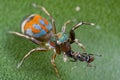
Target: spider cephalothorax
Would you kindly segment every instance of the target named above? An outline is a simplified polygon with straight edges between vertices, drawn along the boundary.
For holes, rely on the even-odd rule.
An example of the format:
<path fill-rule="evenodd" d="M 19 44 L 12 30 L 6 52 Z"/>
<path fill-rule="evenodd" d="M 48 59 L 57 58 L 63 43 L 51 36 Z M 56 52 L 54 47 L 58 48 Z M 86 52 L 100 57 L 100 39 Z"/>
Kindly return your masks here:
<path fill-rule="evenodd" d="M 56 31 L 55 21 L 51 15 L 43 6 L 39 6 L 35 4 L 33 6 L 37 8 L 39 8 L 50 18 L 51 22 L 50 24 L 46 19 L 41 16 L 37 14 L 33 14 L 29 16 L 25 19 L 24 20 L 22 23 L 21 28 L 22 33 L 15 32 L 11 31 L 10 33 L 15 34 L 22 37 L 26 38 L 39 45 L 42 45 L 42 47 L 38 47 L 31 50 L 24 56 L 18 65 L 18 67 L 20 67 L 26 58 L 31 54 L 36 51 L 44 51 L 53 50 L 54 53 L 53 53 L 52 57 L 51 62 L 58 77 L 60 78 L 60 76 L 58 72 L 58 70 L 55 63 L 55 59 L 58 53 L 59 54 L 64 53 L 64 55 L 68 55 L 67 56 L 72 58 L 76 61 L 77 60 L 84 61 L 88 63 L 92 62 L 94 59 L 93 55 L 86 54 L 82 54 L 78 52 L 77 53 L 75 52 L 71 49 L 71 45 L 72 43 L 76 43 L 78 46 L 82 48 L 83 52 L 86 52 L 85 48 L 83 46 L 77 38 L 75 38 L 75 29 L 79 28 L 82 25 L 89 25 L 93 26 L 94 25 L 93 23 L 81 22 L 80 22 L 74 26 L 73 26 L 69 32 L 69 35 L 65 34 L 67 23 L 68 25 L 71 21 L 69 20 L 66 22 L 64 24 L 61 31 L 59 32 Z"/>

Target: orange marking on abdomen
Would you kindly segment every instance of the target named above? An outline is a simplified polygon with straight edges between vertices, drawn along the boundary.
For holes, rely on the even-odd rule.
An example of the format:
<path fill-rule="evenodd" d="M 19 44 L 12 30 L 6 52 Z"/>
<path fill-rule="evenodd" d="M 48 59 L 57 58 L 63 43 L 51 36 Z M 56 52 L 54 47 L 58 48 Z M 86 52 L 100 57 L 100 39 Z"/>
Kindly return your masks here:
<path fill-rule="evenodd" d="M 44 25 L 40 24 L 39 24 L 41 28 L 47 32 L 48 32 L 48 30 Z"/>
<path fill-rule="evenodd" d="M 24 27 L 24 30 L 26 30 L 30 28 L 31 29 L 33 33 L 39 33 L 41 31 L 39 30 L 34 28 L 33 25 L 33 24 L 37 24 L 40 25 L 41 28 L 47 32 L 48 32 L 48 30 L 44 25 L 40 24 L 39 20 L 44 20 L 45 24 L 48 25 L 48 21 L 41 17 L 42 16 L 36 15 L 35 15 L 33 19 L 26 23 Z"/>
<path fill-rule="evenodd" d="M 47 26 L 49 23 L 46 19 L 43 18 L 42 20 L 44 21 Z"/>
<path fill-rule="evenodd" d="M 37 29 L 36 29 L 32 26 L 31 25 L 31 29 L 33 33 L 39 33 L 41 31 Z"/>
<path fill-rule="evenodd" d="M 37 29 L 34 28 L 36 27 L 33 27 L 33 25 L 34 21 L 31 21 L 27 23 L 26 24 L 24 28 L 25 30 L 30 29 L 31 29 L 33 33 L 39 33 L 41 31 Z"/>

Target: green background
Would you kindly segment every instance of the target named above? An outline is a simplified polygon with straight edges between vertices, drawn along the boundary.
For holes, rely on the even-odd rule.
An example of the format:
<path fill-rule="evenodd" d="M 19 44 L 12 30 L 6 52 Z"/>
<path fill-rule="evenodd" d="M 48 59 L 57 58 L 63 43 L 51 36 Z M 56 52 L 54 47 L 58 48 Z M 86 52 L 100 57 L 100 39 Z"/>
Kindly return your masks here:
<path fill-rule="evenodd" d="M 76 24 L 81 21 L 92 22 L 93 22 L 97 25 L 93 27 L 89 26 L 83 26 L 80 28 L 76 30 L 76 36 L 85 46 L 87 50 L 87 52 L 96 54 L 100 54 L 103 56 L 101 57 L 94 57 L 96 58 L 94 62 L 91 64 L 96 65 L 96 70 L 95 68 L 91 68 L 86 66 L 86 63 L 79 62 L 79 61 L 74 63 L 72 62 L 63 62 L 63 55 L 59 55 L 56 60 L 56 63 L 60 73 L 62 80 L 119 80 L 120 78 L 120 31 L 119 33 L 120 27 L 120 5 L 119 7 L 120 0 L 0 0 L 0 80 L 57 80 L 57 78 L 52 66 L 50 62 L 52 51 L 48 52 L 36 52 L 29 57 L 21 67 L 20 70 L 16 68 L 17 64 L 20 60 L 27 52 L 33 48 L 37 47 L 38 46 L 28 40 L 14 35 L 8 34 L 8 31 L 15 31 L 20 32 L 20 25 L 25 16 L 26 16 L 33 13 L 37 13 L 43 16 L 47 19 L 49 20 L 49 18 L 42 12 L 38 9 L 32 7 L 31 5 L 32 3 L 36 3 L 40 5 L 42 5 L 47 8 L 50 13 L 52 14 L 56 21 L 57 30 L 60 31 L 61 27 L 65 21 L 69 20 L 74 20 L 74 22 L 70 24 L 67 28 L 67 33 L 69 32 L 70 28 Z M 72 45 L 74 50 L 77 51 L 81 51 L 81 49 L 76 45 Z M 76 6 L 80 6 L 80 11 L 75 10 Z"/>

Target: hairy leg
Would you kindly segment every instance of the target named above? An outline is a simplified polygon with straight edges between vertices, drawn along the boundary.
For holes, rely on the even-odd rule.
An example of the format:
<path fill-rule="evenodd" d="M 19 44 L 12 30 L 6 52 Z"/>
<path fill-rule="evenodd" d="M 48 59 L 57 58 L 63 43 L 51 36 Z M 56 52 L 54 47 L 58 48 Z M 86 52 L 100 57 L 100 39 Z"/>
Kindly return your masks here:
<path fill-rule="evenodd" d="M 38 47 L 39 48 L 35 48 L 29 51 L 21 60 L 17 67 L 18 68 L 22 65 L 25 59 L 30 56 L 33 52 L 38 51 L 47 51 L 47 49 L 46 48 L 42 48 Z"/>
<path fill-rule="evenodd" d="M 75 25 L 72 29 L 73 30 L 77 29 L 78 28 L 83 25 L 89 25 L 94 26 L 96 24 L 92 23 L 84 22 L 79 22 L 79 23 Z"/>
<path fill-rule="evenodd" d="M 84 51 L 82 52 L 86 52 L 85 48 L 82 43 L 79 43 L 81 42 L 77 39 L 74 40 L 74 42 Z"/>
<path fill-rule="evenodd" d="M 8 32 L 11 34 L 15 34 L 15 35 L 23 37 L 30 40 L 35 43 L 39 45 L 43 43 L 39 41 L 33 37 L 28 36 L 17 32 L 11 31 Z"/>
<path fill-rule="evenodd" d="M 66 29 L 67 25 L 68 24 L 72 21 L 69 20 L 65 22 L 62 28 L 63 29 L 60 31 L 64 33 Z"/>
<path fill-rule="evenodd" d="M 70 34 L 69 38 L 70 36 L 71 43 L 73 43 L 75 39 L 75 34 L 74 30 L 78 28 L 83 25 L 89 25 L 94 26 L 96 24 L 92 23 L 84 22 L 80 22 L 73 27 L 72 28 L 70 31 L 69 35 Z"/>
<path fill-rule="evenodd" d="M 52 16 L 47 10 L 46 8 L 40 5 L 36 5 L 34 2 L 33 6 L 37 8 L 40 8 L 46 15 L 50 17 L 52 23 L 53 29 L 54 34 L 56 34 L 57 30 L 56 32 L 56 27 L 54 18 Z"/>
<path fill-rule="evenodd" d="M 57 55 L 56 51 L 55 50 L 54 48 L 54 54 L 52 56 L 51 63 L 56 73 L 57 77 L 61 80 L 59 73 L 59 72 L 55 63 L 55 59 Z"/>

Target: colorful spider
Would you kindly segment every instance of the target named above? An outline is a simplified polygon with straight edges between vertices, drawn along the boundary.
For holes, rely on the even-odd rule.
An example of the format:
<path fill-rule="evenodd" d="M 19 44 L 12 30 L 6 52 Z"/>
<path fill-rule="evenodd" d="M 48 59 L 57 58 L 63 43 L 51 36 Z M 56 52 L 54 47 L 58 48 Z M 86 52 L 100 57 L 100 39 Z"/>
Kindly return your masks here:
<path fill-rule="evenodd" d="M 10 31 L 11 34 L 15 34 L 19 36 L 23 37 L 30 40 L 35 43 L 39 45 L 42 45 L 42 47 L 38 47 L 31 50 L 24 56 L 18 65 L 18 69 L 19 68 L 27 57 L 31 54 L 36 51 L 46 51 L 53 50 L 53 52 L 54 52 L 52 56 L 51 63 L 52 64 L 55 71 L 58 77 L 60 78 L 60 76 L 57 68 L 55 63 L 55 59 L 57 55 L 58 54 L 59 54 L 63 53 L 64 55 L 64 61 L 66 61 L 66 57 L 70 57 L 74 59 L 74 61 L 78 60 L 87 62 L 88 64 L 92 62 L 94 59 L 94 58 L 93 54 L 87 54 L 85 49 L 81 43 L 80 43 L 78 39 L 75 38 L 75 34 L 74 30 L 75 30 L 81 26 L 82 25 L 89 25 L 94 26 L 94 23 L 80 22 L 71 28 L 69 35 L 65 34 L 67 24 L 68 24 L 72 21 L 68 20 L 69 21 L 65 22 L 63 27 L 62 28 L 61 32 L 58 32 L 57 34 L 55 23 L 55 21 L 49 12 L 42 6 L 41 6 L 34 4 L 33 6 L 42 10 L 50 19 L 52 24 L 51 24 L 45 19 L 41 16 L 37 14 L 33 14 L 29 16 L 22 22 L 21 29 L 22 33 L 14 32 L 15 31 Z M 75 52 L 71 49 L 71 45 L 72 43 L 76 43 L 79 47 L 81 47 L 84 53 L 76 52 Z"/>

